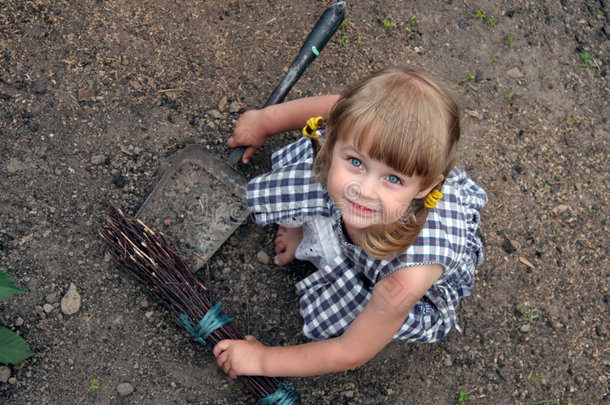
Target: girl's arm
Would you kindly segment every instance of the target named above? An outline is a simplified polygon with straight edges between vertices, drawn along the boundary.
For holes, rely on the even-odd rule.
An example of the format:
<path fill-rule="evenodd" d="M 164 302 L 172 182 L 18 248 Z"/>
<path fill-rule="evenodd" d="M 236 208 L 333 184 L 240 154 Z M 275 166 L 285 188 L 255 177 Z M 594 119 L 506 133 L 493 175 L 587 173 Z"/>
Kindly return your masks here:
<path fill-rule="evenodd" d="M 421 298 L 430 285 L 440 277 L 443 268 L 439 265 L 423 265 L 397 270 L 375 285 L 371 299 L 360 314 L 355 319 L 342 336 L 323 341 L 318 341 L 295 346 L 281 347 L 266 347 L 251 336 L 246 340 L 223 340 L 215 346 L 214 351 L 218 364 L 233 378 L 239 375 L 291 376 L 308 376 L 348 370 L 364 364 L 385 347 L 400 328 L 417 301 Z"/>
<path fill-rule="evenodd" d="M 271 135 L 303 128 L 309 118 L 318 116 L 327 117 L 331 109 L 340 96 L 336 95 L 325 95 L 298 99 L 269 106 L 259 110 L 250 110 L 241 115 L 236 124 L 233 137 L 227 140 L 227 145 L 233 148 L 239 146 L 249 146 L 242 158 L 243 163 L 247 163 L 254 153 L 266 140 Z"/>

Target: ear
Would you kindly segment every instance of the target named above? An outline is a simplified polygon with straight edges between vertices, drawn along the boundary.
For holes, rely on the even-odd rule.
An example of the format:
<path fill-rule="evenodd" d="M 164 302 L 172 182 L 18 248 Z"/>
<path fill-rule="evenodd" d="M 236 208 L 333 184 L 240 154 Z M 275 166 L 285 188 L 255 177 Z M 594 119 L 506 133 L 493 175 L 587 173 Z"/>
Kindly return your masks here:
<path fill-rule="evenodd" d="M 415 198 L 418 199 L 424 198 L 440 183 L 444 180 L 444 176 L 440 174 L 436 181 L 434 181 L 432 185 L 427 188 L 422 190 L 417 194 Z"/>

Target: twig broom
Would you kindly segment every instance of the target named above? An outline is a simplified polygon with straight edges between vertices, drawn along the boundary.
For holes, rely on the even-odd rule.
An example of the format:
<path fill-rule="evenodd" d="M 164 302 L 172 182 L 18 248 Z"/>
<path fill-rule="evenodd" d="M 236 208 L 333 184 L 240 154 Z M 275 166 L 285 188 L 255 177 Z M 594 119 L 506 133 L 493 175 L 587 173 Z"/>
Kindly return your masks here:
<path fill-rule="evenodd" d="M 153 292 L 177 317 L 177 322 L 210 350 L 222 339 L 244 339 L 244 335 L 235 327 L 230 318 L 222 313 L 220 302 L 213 305 L 205 287 L 195 276 L 187 264 L 161 234 L 154 231 L 139 220 L 127 217 L 120 209 L 113 207 L 113 212 L 108 216 L 106 226 L 100 230 L 100 235 L 110 245 L 113 254 L 124 270 L 137 278 Z M 298 400 L 290 387 L 274 378 L 258 376 L 243 376 L 238 377 L 258 399 L 260 405 L 289 405 Z"/>

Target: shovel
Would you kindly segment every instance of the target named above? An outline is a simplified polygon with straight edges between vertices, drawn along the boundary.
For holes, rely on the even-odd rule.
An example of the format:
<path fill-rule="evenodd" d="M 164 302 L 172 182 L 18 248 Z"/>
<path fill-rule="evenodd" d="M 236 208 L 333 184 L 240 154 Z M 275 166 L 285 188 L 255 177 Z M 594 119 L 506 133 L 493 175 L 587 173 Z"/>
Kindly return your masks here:
<path fill-rule="evenodd" d="M 179 152 L 135 216 L 151 227 L 159 230 L 169 237 L 191 268 L 197 270 L 207 261 L 233 232 L 244 222 L 248 215 L 245 198 L 247 181 L 244 175 L 235 168 L 247 147 L 234 148 L 226 162 L 199 145 L 189 145 Z M 301 76 L 309 64 L 317 57 L 344 19 L 346 6 L 342 0 L 328 7 L 306 39 L 297 56 L 286 74 L 264 105 L 265 106 L 281 103 L 291 88 Z"/>

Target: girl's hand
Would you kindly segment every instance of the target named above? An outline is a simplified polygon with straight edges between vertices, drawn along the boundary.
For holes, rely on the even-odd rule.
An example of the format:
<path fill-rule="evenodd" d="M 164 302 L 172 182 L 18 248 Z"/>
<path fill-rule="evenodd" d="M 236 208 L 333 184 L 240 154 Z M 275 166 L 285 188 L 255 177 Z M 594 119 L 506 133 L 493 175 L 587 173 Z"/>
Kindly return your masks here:
<path fill-rule="evenodd" d="M 266 347 L 253 336 L 245 336 L 245 340 L 222 340 L 215 345 L 213 352 L 217 360 L 217 364 L 232 378 L 235 378 L 240 375 L 263 375 L 262 364 L 263 354 Z"/>
<path fill-rule="evenodd" d="M 242 162 L 247 164 L 258 148 L 263 145 L 270 134 L 266 131 L 264 123 L 265 118 L 263 110 L 249 110 L 242 114 L 238 120 L 235 127 L 233 136 L 227 140 L 227 145 L 232 148 L 240 146 L 248 146 L 242 157 Z"/>

